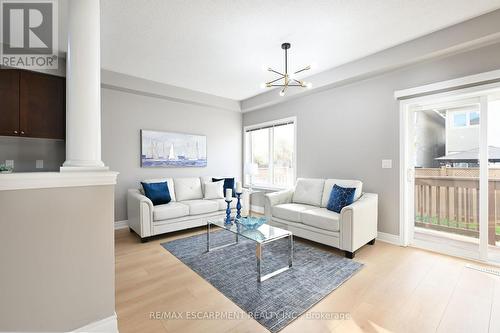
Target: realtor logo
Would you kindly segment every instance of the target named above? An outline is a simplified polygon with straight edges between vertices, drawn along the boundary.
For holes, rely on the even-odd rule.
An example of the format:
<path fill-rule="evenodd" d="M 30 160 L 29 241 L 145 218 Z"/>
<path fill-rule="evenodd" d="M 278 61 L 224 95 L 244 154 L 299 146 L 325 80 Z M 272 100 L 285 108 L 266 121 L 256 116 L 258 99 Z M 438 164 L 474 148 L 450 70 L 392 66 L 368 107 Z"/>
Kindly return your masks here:
<path fill-rule="evenodd" d="M 9 67 L 14 67 L 30 69 L 57 69 L 58 65 L 57 60 L 57 4 L 54 0 L 37 1 L 29 2 L 17 0 L 0 0 L 1 4 L 2 32 L 2 40 L 1 65 Z"/>

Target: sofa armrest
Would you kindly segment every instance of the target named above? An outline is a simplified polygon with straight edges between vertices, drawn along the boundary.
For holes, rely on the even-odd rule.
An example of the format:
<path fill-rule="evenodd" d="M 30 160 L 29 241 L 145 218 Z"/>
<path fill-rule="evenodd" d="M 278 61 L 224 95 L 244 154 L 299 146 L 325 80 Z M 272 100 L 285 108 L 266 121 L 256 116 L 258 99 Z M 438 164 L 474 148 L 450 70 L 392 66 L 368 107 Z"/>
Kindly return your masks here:
<path fill-rule="evenodd" d="M 127 202 L 128 221 L 129 227 L 137 233 L 142 238 L 147 237 L 152 235 L 153 209 L 153 204 L 151 200 L 145 196 L 141 194 L 139 190 L 135 189 L 128 189 Z"/>
<path fill-rule="evenodd" d="M 352 204 L 343 208 L 340 214 L 340 219 L 341 223 L 340 228 L 340 246 L 342 250 L 353 252 L 377 237 L 378 205 L 378 195 L 373 193 L 364 193 L 359 199 Z"/>
<path fill-rule="evenodd" d="M 271 218 L 272 216 L 272 212 L 271 214 L 272 207 L 281 204 L 290 203 L 292 199 L 293 193 L 293 189 L 288 189 L 290 190 L 286 190 L 275 192 L 265 194 L 265 202 L 264 206 L 265 214 L 266 217 Z"/>

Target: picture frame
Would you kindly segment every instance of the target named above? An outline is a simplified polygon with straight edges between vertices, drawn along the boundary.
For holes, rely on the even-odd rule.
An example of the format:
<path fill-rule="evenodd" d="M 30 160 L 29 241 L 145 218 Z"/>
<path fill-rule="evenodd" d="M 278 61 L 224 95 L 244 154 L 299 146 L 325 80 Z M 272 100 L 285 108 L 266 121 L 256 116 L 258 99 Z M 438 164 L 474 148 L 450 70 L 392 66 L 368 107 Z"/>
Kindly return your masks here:
<path fill-rule="evenodd" d="M 141 129 L 140 133 L 141 139 L 141 151 L 140 153 L 141 167 L 146 168 L 175 168 L 198 167 L 207 167 L 206 135 L 191 134 L 174 132 Z"/>

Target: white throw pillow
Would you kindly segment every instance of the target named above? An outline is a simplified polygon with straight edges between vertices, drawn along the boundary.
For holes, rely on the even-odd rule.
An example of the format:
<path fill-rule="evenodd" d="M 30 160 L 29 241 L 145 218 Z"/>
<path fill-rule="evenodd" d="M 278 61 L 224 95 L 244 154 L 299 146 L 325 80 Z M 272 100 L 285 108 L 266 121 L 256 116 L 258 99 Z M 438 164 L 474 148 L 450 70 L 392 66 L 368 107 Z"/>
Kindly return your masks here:
<path fill-rule="evenodd" d="M 224 181 L 220 181 L 216 182 L 207 182 L 204 184 L 205 192 L 204 199 L 220 199 L 224 198 L 224 193 L 223 189 Z"/>

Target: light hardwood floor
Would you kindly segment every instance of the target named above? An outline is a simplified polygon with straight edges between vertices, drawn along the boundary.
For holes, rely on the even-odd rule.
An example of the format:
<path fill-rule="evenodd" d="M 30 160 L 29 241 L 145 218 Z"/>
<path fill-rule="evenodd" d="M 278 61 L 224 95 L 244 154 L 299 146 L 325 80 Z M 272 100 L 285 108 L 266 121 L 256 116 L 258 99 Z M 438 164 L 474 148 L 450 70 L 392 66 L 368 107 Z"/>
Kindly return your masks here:
<path fill-rule="evenodd" d="M 412 248 L 404 248 L 378 242 L 373 246 L 365 246 L 356 255 L 356 260 L 365 264 L 363 269 L 309 310 L 315 312 L 347 312 L 351 315 L 349 320 L 311 320 L 302 316 L 283 329 L 282 333 L 301 332 L 420 332 L 500 332 L 500 277 L 465 268 L 467 261 Z M 120 333 L 137 332 L 203 332 L 269 332 L 253 319 L 225 320 L 162 320 L 150 319 L 150 312 L 180 312 L 186 317 L 186 312 L 203 311 L 219 311 L 242 312 L 242 310 L 162 247 L 159 243 L 204 232 L 200 229 L 174 233 L 144 244 L 140 243 L 137 236 L 126 229 L 116 230 L 116 308 Z"/>

